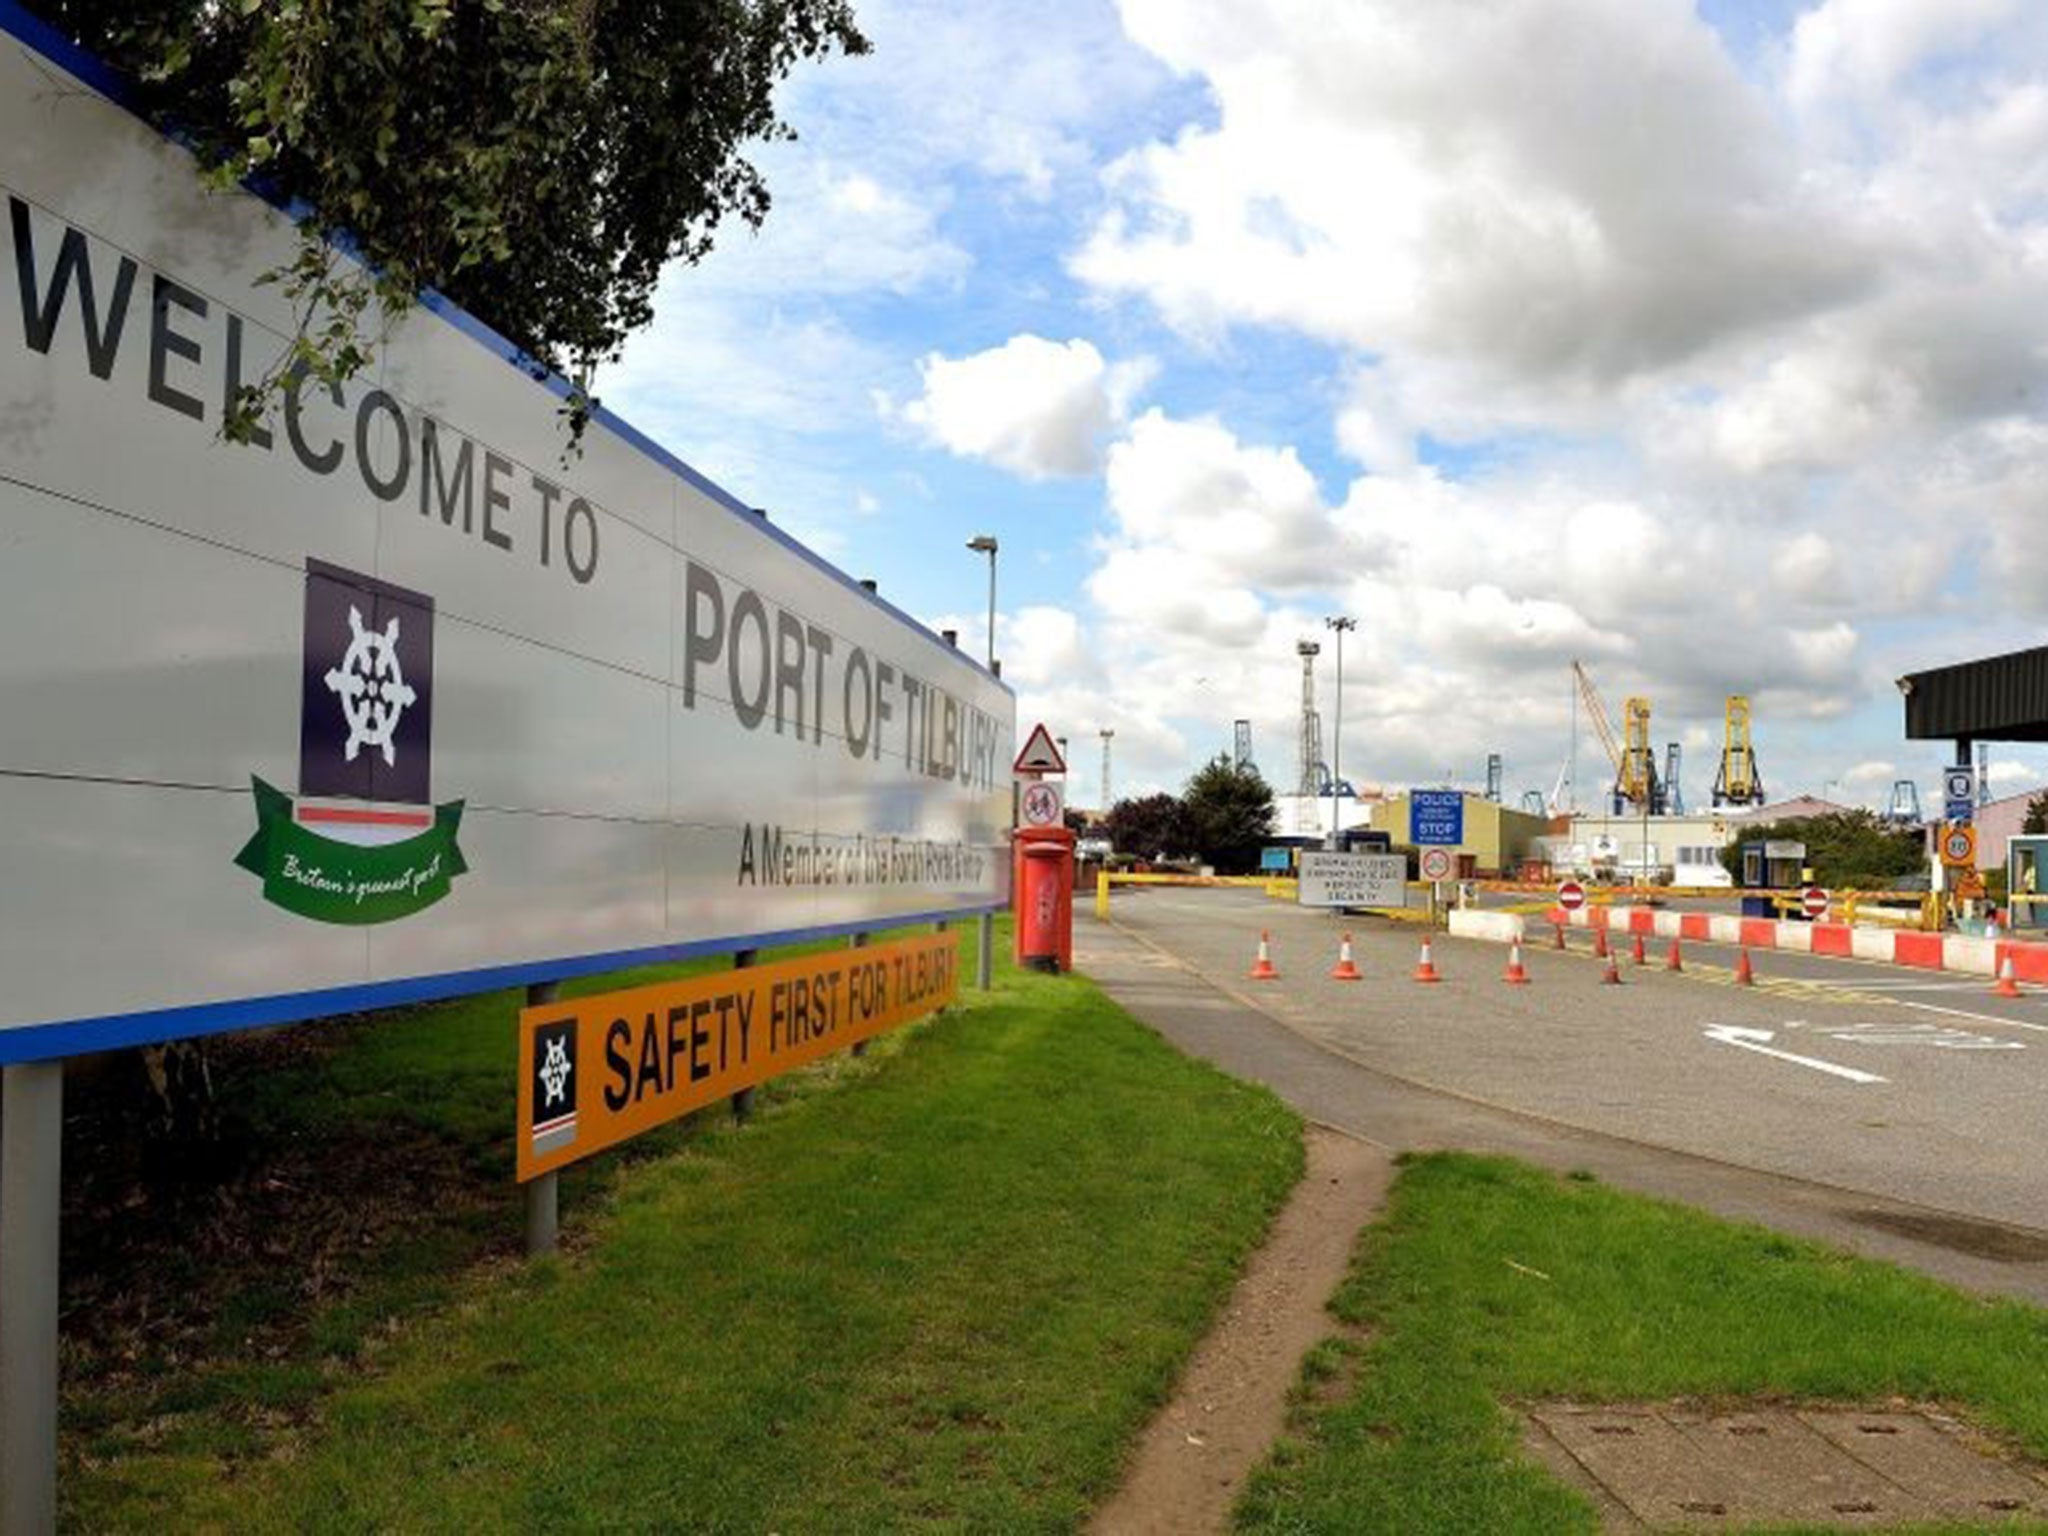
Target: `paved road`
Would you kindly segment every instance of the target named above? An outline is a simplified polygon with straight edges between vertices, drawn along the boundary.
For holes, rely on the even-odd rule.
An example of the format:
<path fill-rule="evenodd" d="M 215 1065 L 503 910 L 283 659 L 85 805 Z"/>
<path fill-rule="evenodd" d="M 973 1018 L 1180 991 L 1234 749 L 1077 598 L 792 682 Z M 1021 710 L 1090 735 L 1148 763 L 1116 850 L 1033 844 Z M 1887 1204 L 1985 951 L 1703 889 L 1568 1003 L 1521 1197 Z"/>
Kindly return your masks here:
<path fill-rule="evenodd" d="M 1443 986 L 1411 983 L 1418 932 L 1398 925 L 1353 921 L 1363 985 L 1327 980 L 1342 920 L 1273 902 L 1252 891 L 1155 889 L 1117 895 L 1116 925 L 1309 1039 L 1381 1074 L 1550 1121 L 1716 1161 L 2048 1232 L 2048 999 L 2002 1004 L 1977 985 L 1909 975 L 1892 968 L 1777 954 L 1757 957 L 1767 984 L 1749 991 L 1730 986 L 1731 951 L 1692 944 L 1687 974 L 1626 966 L 1625 986 L 1605 987 L 1580 935 L 1573 954 L 1532 946 L 1524 953 L 1534 985 L 1514 988 L 1500 983 L 1501 946 L 1436 937 Z M 1281 981 L 1259 984 L 1244 979 L 1261 925 L 1272 928 Z"/>

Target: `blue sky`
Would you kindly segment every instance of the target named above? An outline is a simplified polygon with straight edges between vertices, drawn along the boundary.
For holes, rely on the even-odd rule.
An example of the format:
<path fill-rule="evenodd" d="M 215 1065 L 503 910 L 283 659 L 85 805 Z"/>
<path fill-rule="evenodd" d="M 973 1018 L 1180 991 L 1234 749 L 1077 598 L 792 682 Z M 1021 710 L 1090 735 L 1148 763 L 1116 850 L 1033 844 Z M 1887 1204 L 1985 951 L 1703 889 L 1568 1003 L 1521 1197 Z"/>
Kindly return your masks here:
<path fill-rule="evenodd" d="M 804 69 L 783 95 L 800 140 L 761 153 L 777 203 L 760 235 L 730 230 L 710 261 L 666 278 L 654 325 L 600 385 L 608 403 L 910 610 L 980 646 L 985 567 L 963 542 L 983 530 L 1002 540 L 999 649 L 1029 721 L 1079 739 L 1117 729 L 1117 793 L 1178 784 L 1247 717 L 1269 778 L 1296 779 L 1297 639 L 1334 612 L 1357 614 L 1344 695 L 1346 775 L 1382 785 L 1480 779 L 1487 751 L 1506 755 L 1510 791 L 1553 784 L 1567 745 L 1569 660 L 1583 658 L 1617 714 L 1627 693 L 1653 699 L 1656 738 L 1685 744 L 1688 798 L 1705 800 L 1725 693 L 1750 693 L 1767 784 L 1878 803 L 1899 775 L 1932 789 L 1939 748 L 1903 742 L 1894 677 L 1907 669 L 2037 643 L 2048 592 L 2048 529 L 2037 509 L 2048 453 L 2040 390 L 2048 349 L 2048 11 L 2020 0 L 1821 0 L 1813 5 L 1662 0 L 1157 0 L 1041 5 L 870 0 L 859 8 L 875 54 Z M 1999 791 L 2039 784 L 2048 755 L 1997 748 Z M 1330 732 L 1329 654 L 1318 679 Z"/>

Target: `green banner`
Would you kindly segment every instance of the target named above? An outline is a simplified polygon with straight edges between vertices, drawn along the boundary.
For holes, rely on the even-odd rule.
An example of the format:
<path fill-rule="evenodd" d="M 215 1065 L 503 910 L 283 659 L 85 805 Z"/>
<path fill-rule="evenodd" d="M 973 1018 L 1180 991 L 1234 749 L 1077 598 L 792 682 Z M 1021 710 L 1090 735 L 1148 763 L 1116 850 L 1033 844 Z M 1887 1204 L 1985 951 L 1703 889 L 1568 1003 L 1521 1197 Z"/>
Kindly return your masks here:
<path fill-rule="evenodd" d="M 291 798 L 259 778 L 252 778 L 259 828 L 233 861 L 263 880 L 265 900 L 296 914 L 320 922 L 355 925 L 385 923 L 420 911 L 447 896 L 452 879 L 468 870 L 455 838 L 465 802 L 455 801 L 435 807 L 434 823 L 428 830 L 398 842 L 369 847 L 325 837 L 295 823 Z"/>

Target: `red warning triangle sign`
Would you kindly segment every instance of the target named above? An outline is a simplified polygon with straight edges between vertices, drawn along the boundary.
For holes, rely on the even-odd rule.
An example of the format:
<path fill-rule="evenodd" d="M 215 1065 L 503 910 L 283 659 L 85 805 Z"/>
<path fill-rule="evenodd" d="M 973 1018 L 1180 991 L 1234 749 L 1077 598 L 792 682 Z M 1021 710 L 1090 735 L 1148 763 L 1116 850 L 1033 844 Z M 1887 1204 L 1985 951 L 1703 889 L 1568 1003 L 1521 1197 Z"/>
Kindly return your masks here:
<path fill-rule="evenodd" d="M 1035 725 L 1013 765 L 1013 773 L 1067 773 L 1066 765 L 1045 725 L 1041 723 Z"/>

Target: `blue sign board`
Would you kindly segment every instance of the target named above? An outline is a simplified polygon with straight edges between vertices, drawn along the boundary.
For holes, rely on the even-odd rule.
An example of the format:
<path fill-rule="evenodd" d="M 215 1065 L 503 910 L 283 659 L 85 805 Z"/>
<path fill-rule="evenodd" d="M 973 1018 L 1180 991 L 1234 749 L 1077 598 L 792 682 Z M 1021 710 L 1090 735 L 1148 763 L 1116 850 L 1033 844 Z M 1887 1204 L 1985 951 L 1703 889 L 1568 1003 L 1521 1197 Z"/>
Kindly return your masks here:
<path fill-rule="evenodd" d="M 1454 790 L 1412 790 L 1409 797 L 1410 817 L 1410 841 L 1413 846 L 1460 846 L 1463 842 L 1463 792 Z"/>
<path fill-rule="evenodd" d="M 1286 847 L 1267 847 L 1262 849 L 1260 867 L 1263 872 L 1285 872 L 1291 869 L 1291 850 Z"/>
<path fill-rule="evenodd" d="M 1970 764 L 1959 764 L 1944 770 L 1944 806 L 1945 818 L 1948 822 L 1967 824 L 1973 821 L 1977 792 L 1975 770 Z"/>

